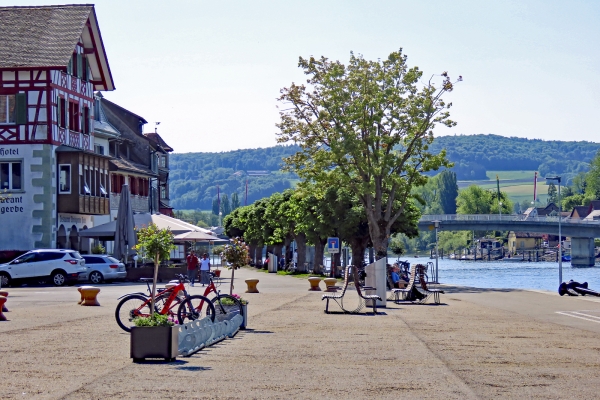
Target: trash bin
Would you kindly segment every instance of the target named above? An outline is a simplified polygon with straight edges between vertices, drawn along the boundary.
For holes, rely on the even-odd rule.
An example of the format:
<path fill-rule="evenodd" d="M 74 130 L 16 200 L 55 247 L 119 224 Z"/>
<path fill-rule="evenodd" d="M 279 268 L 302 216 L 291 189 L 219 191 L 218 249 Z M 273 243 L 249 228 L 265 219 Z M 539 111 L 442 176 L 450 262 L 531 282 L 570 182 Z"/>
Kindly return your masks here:
<path fill-rule="evenodd" d="M 277 268 L 278 262 L 277 256 L 271 253 L 269 253 L 269 257 L 268 270 L 269 273 L 275 273 L 277 272 Z"/>

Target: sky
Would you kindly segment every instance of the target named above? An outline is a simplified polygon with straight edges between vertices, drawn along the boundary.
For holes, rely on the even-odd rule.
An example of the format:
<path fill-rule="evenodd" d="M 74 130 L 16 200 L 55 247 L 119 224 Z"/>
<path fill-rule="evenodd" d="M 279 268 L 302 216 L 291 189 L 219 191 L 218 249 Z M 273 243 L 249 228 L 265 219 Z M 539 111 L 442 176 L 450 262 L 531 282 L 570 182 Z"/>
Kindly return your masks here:
<path fill-rule="evenodd" d="M 445 99 L 452 102 L 451 116 L 458 124 L 454 128 L 436 127 L 435 135 L 490 134 L 551 140 L 584 140 L 600 142 L 596 113 L 600 108 L 600 23 L 600 1 L 488 1 L 464 0 L 446 1 L 310 0 L 294 1 L 226 0 L 218 1 L 96 0 L 96 11 L 116 90 L 102 93 L 106 98 L 145 118 L 147 133 L 155 128 L 176 153 L 199 152 L 216 152 L 276 145 L 279 90 L 293 83 L 304 83 L 306 78 L 298 67 L 298 57 L 321 56 L 347 64 L 351 51 L 371 60 L 383 59 L 401 47 L 408 58 L 408 64 L 424 71 L 423 80 L 447 70 L 453 79 L 461 75 L 463 79 Z M 59 4 L 57 0 L 0 0 L 1 6 Z"/>

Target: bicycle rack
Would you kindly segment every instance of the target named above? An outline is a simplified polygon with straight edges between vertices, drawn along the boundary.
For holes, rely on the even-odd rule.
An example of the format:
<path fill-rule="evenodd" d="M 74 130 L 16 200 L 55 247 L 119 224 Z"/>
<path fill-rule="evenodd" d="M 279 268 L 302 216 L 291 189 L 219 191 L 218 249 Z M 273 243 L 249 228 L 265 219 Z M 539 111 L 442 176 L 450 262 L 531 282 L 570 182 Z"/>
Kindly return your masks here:
<path fill-rule="evenodd" d="M 209 317 L 205 317 L 199 320 L 195 320 L 184 324 L 179 327 L 179 342 L 178 346 L 179 354 L 183 356 L 190 356 L 204 348 L 227 338 L 232 338 L 238 332 L 243 321 L 243 315 L 237 314 L 229 319 L 213 322 Z"/>

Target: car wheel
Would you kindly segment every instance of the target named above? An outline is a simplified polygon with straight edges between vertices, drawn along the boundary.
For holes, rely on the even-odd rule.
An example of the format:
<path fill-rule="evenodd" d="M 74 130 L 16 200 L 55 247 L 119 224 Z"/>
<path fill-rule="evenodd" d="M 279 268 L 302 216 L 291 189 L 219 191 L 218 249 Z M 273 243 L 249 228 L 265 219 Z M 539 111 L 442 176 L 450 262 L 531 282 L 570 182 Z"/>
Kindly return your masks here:
<path fill-rule="evenodd" d="M 11 279 L 9 275 L 5 273 L 0 273 L 0 287 L 7 287 L 10 285 L 11 281 Z"/>
<path fill-rule="evenodd" d="M 52 274 L 52 281 L 55 286 L 63 286 L 66 282 L 66 277 L 65 273 L 61 271 L 57 271 Z"/>
<path fill-rule="evenodd" d="M 97 284 L 102 283 L 103 279 L 103 277 L 101 273 L 97 271 L 93 271 L 89 276 L 89 281 L 92 283 Z"/>

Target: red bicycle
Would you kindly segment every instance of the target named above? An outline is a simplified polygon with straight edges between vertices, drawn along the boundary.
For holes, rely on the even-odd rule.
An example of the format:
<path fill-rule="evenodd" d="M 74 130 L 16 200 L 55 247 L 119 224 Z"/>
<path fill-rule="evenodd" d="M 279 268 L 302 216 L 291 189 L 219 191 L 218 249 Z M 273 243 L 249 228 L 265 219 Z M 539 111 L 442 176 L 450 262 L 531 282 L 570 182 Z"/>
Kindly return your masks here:
<path fill-rule="evenodd" d="M 210 271 L 209 276 L 209 283 L 207 286 L 203 295 L 198 295 L 190 296 L 186 299 L 184 301 L 188 308 L 191 307 L 201 312 L 204 308 L 204 303 L 211 292 L 212 292 L 216 295 L 210 300 L 211 306 L 213 306 L 215 311 L 217 320 L 219 321 L 233 318 L 237 314 L 244 316 L 242 304 L 239 299 L 228 294 L 221 294 L 217 287 L 221 283 L 219 278 L 217 285 L 213 279 L 217 275 Z"/>
<path fill-rule="evenodd" d="M 177 275 L 179 283 L 171 288 L 161 290 L 156 294 L 154 308 L 154 312 L 164 315 L 168 315 L 174 319 L 177 318 L 178 323 L 182 324 L 190 320 L 195 320 L 206 316 L 210 318 L 214 321 L 217 314 L 212 302 L 207 297 L 196 295 L 191 297 L 187 292 L 184 283 L 188 279 L 183 275 Z M 125 331 L 130 332 L 134 319 L 138 317 L 150 317 L 150 312 L 152 300 L 150 286 L 151 278 L 142 278 L 141 280 L 147 283 L 149 296 L 141 292 L 128 294 L 122 297 L 115 311 L 115 317 L 119 326 Z"/>

